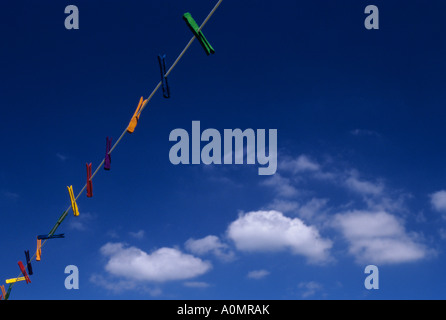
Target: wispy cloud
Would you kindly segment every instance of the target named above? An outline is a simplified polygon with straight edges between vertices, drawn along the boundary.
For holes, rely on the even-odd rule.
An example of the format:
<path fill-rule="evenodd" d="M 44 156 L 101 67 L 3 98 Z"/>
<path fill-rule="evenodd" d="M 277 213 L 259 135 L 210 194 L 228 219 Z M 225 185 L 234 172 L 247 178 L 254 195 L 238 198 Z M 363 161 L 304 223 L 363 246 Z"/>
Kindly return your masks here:
<path fill-rule="evenodd" d="M 262 269 L 260 270 L 255 270 L 248 272 L 247 277 L 251 279 L 260 279 L 264 278 L 270 274 L 270 272 L 266 270 Z"/>
<path fill-rule="evenodd" d="M 353 129 L 355 130 L 351 130 L 350 133 L 351 134 L 355 136 L 369 136 L 380 137 L 381 135 L 377 132 L 373 130 L 361 129 Z"/>
<path fill-rule="evenodd" d="M 89 281 L 97 286 L 105 289 L 109 292 L 113 294 L 121 294 L 127 291 L 137 291 L 142 293 L 146 293 L 152 297 L 157 297 L 162 294 L 162 290 L 158 287 L 152 287 L 147 284 L 140 281 L 118 278 L 108 275 L 92 273 L 94 274 L 90 275 Z"/>
<path fill-rule="evenodd" d="M 322 284 L 319 283 L 314 281 L 311 281 L 307 282 L 302 282 L 298 284 L 298 288 L 302 290 L 301 296 L 303 297 L 301 298 L 309 298 L 313 296 L 318 292 L 322 290 L 323 288 Z"/>
<path fill-rule="evenodd" d="M 438 232 L 440 237 L 442 240 L 446 240 L 446 229 L 444 228 L 440 228 Z"/>
<path fill-rule="evenodd" d="M 271 202 L 264 207 L 268 210 L 276 210 L 285 213 L 293 213 L 297 212 L 300 207 L 300 203 L 298 201 L 287 199 L 276 198 Z"/>
<path fill-rule="evenodd" d="M 276 196 L 268 208 L 274 209 L 274 205 L 283 208 L 284 212 L 290 212 L 299 213 L 299 208 L 301 208 L 300 213 L 302 217 L 308 218 L 316 215 L 311 215 L 301 206 L 311 200 L 305 197 L 309 195 L 316 199 L 322 199 L 326 202 L 332 200 L 324 196 L 322 197 L 318 196 L 318 189 L 309 189 L 308 185 L 315 186 L 319 186 L 322 181 L 324 190 L 329 188 L 346 198 L 350 198 L 350 205 L 358 205 L 358 200 L 369 209 L 380 210 L 388 210 L 405 211 L 404 201 L 411 197 L 410 193 L 395 190 L 391 190 L 387 187 L 384 179 L 380 177 L 375 179 L 363 178 L 357 169 L 346 167 L 345 163 L 342 166 L 331 159 L 326 165 L 316 162 L 314 159 L 310 160 L 306 155 L 301 155 L 294 160 L 286 156 L 283 162 L 279 163 L 279 167 L 283 169 L 278 177 L 262 182 L 262 185 L 270 187 L 275 191 Z M 305 171 L 303 168 L 309 168 Z"/>
<path fill-rule="evenodd" d="M 14 201 L 19 199 L 20 197 L 20 195 L 16 193 L 8 191 L 3 192 L 3 194 L 4 197 Z"/>
<path fill-rule="evenodd" d="M 213 235 L 210 235 L 203 238 L 197 240 L 192 238 L 188 239 L 185 244 L 186 249 L 194 254 L 199 255 L 204 255 L 210 253 L 214 255 L 218 258 L 225 261 L 231 261 L 234 257 L 234 253 L 230 250 L 228 245 L 221 242 L 219 238 Z"/>
<path fill-rule="evenodd" d="M 136 232 L 129 232 L 129 235 L 134 238 L 140 240 L 144 238 L 144 234 L 145 234 L 144 230 L 140 230 Z"/>
<path fill-rule="evenodd" d="M 353 191 L 361 195 L 374 195 L 374 196 L 382 194 L 384 187 L 382 182 L 373 183 L 369 181 L 359 179 L 359 175 L 356 170 L 352 170 L 346 179 L 345 184 L 348 189 Z"/>
<path fill-rule="evenodd" d="M 325 218 L 325 209 L 329 200 L 325 198 L 318 198 L 314 197 L 311 199 L 303 205 L 298 209 L 298 215 L 306 221 L 314 221 L 318 220 L 318 217 L 323 218 Z"/>
<path fill-rule="evenodd" d="M 294 187 L 290 179 L 284 177 L 277 173 L 275 175 L 269 178 L 262 182 L 263 185 L 273 187 L 279 197 L 290 197 L 297 196 L 299 192 L 298 191 L 296 187 Z"/>
<path fill-rule="evenodd" d="M 80 231 L 84 231 L 87 230 L 89 224 L 91 220 L 92 220 L 96 217 L 94 215 L 87 212 L 83 212 L 83 213 L 79 215 L 76 219 L 70 219 L 68 224 L 69 228 Z"/>
<path fill-rule="evenodd" d="M 432 206 L 434 210 L 439 212 L 446 213 L 446 191 L 444 190 L 440 190 L 430 195 L 430 201 Z"/>
<path fill-rule="evenodd" d="M 120 237 L 119 231 L 118 233 L 116 230 L 108 230 L 106 233 L 107 236 L 114 239 L 119 239 Z"/>
<path fill-rule="evenodd" d="M 310 172 L 319 171 L 320 169 L 320 165 L 315 161 L 311 160 L 308 156 L 304 155 L 300 155 L 300 156 L 294 159 L 295 158 L 286 157 L 281 161 L 279 165 L 279 169 L 291 172 L 294 174 L 301 172 L 309 171 Z"/>
<path fill-rule="evenodd" d="M 210 287 L 210 284 L 205 282 L 193 281 L 188 281 L 183 283 L 184 286 L 192 288 L 206 288 Z"/>
<path fill-rule="evenodd" d="M 56 153 L 56 157 L 60 160 L 62 161 L 66 161 L 68 158 L 67 156 L 60 153 Z"/>
<path fill-rule="evenodd" d="M 276 189 L 276 196 L 270 204 L 266 206 L 269 210 L 273 211 L 277 208 L 294 215 L 321 231 L 334 230 L 340 233 L 346 239 L 349 251 L 358 263 L 374 261 L 378 264 L 403 263 L 420 260 L 430 256 L 434 252 L 421 242 L 422 236 L 405 230 L 403 220 L 397 217 L 396 213 L 407 213 L 406 200 L 411 197 L 409 193 L 397 190 L 391 190 L 382 178 L 368 179 L 362 177 L 358 170 L 342 166 L 331 160 L 328 164 L 323 165 L 306 156 L 300 156 L 293 160 L 285 157 L 285 164 L 279 164 L 279 168 L 283 169 L 277 183 L 262 184 Z M 430 195 L 432 207 L 437 211 L 446 212 L 446 191 L 440 191 Z M 292 190 L 300 186 L 299 191 L 294 194 L 279 192 L 283 185 Z M 330 191 L 322 197 L 318 196 L 321 189 Z M 321 177 L 325 177 L 323 188 L 319 189 Z M 330 198 L 329 193 L 336 194 L 336 199 Z M 276 242 L 282 239 L 283 235 L 278 235 Z M 256 239 L 257 235 L 253 234 L 251 239 Z M 281 234 L 286 234 L 286 230 L 282 230 Z M 279 181 L 285 182 L 281 187 Z M 271 226 L 269 230 L 275 230 Z"/>

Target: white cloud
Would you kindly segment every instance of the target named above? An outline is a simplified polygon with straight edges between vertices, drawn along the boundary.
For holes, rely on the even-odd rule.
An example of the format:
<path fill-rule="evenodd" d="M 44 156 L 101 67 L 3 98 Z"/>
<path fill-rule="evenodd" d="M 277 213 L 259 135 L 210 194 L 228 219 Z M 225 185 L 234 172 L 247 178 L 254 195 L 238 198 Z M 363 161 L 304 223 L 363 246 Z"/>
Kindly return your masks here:
<path fill-rule="evenodd" d="M 204 282 L 192 281 L 188 281 L 190 282 L 185 282 L 183 285 L 187 287 L 196 288 L 206 288 L 210 286 L 208 283 Z"/>
<path fill-rule="evenodd" d="M 303 282 L 299 283 L 298 288 L 302 289 L 303 290 L 302 295 L 303 298 L 308 298 L 314 295 L 318 291 L 322 290 L 323 288 L 321 284 L 317 282 L 313 281 L 308 281 L 310 282 Z"/>
<path fill-rule="evenodd" d="M 311 160 L 305 155 L 301 155 L 296 159 L 285 159 L 281 161 L 280 165 L 280 169 L 281 169 L 295 173 L 307 171 L 317 171 L 321 170 L 319 164 Z"/>
<path fill-rule="evenodd" d="M 320 230 L 335 226 L 334 230 L 340 231 L 347 241 L 349 251 L 355 258 L 357 262 L 374 263 L 379 264 L 402 263 L 423 259 L 435 252 L 420 241 L 420 234 L 406 232 L 403 222 L 397 219 L 395 213 L 410 213 L 407 202 L 413 195 L 405 191 L 390 189 L 382 178 L 375 179 L 363 178 L 356 169 L 345 168 L 345 164 L 337 164 L 329 158 L 323 167 L 316 162 L 303 155 L 296 159 L 288 157 L 281 161 L 280 166 L 282 175 L 274 180 L 270 180 L 269 184 L 278 190 L 282 187 L 282 192 L 278 192 L 273 200 L 265 207 L 269 209 L 296 215 L 306 223 L 316 227 Z M 241 236 L 248 233 L 247 228 L 237 227 L 243 230 L 234 240 L 239 249 L 255 251 L 256 247 L 273 250 L 275 248 L 293 248 L 293 244 L 286 237 L 286 227 L 278 233 L 276 224 L 270 221 L 268 228 L 261 229 L 269 223 L 256 221 L 260 226 L 252 231 L 251 239 L 246 239 Z M 442 190 L 430 195 L 432 207 L 436 210 L 443 212 L 446 220 L 446 190 Z M 317 189 L 322 178 L 326 183 L 322 189 Z M 336 198 L 327 197 L 331 190 L 335 191 Z M 360 197 L 353 197 L 347 191 L 351 191 Z M 288 190 L 296 190 L 296 192 L 285 192 Z M 297 192 L 297 184 L 299 184 L 299 192 Z M 271 236 L 277 232 L 277 237 Z"/>
<path fill-rule="evenodd" d="M 94 215 L 87 212 L 82 212 L 79 216 L 74 218 L 75 219 L 70 219 L 69 226 L 72 229 L 80 231 L 84 231 L 87 230 L 89 224 L 95 217 Z"/>
<path fill-rule="evenodd" d="M 270 272 L 262 269 L 263 270 L 256 270 L 250 271 L 247 275 L 248 278 L 255 279 L 261 279 L 265 277 L 270 274 Z"/>
<path fill-rule="evenodd" d="M 360 211 L 358 210 L 336 215 L 334 219 L 334 226 L 339 229 L 349 244 L 349 252 L 354 255 L 358 263 L 364 263 L 380 265 L 385 264 L 394 264 L 415 261 L 426 257 L 427 253 L 425 246 L 414 241 L 407 233 L 401 221 L 393 215 L 382 211 L 378 212 Z"/>
<path fill-rule="evenodd" d="M 148 293 L 151 296 L 155 297 L 161 295 L 161 289 L 157 288 L 151 288 L 144 284 L 138 281 L 123 279 L 118 280 L 113 278 L 107 277 L 101 274 L 92 274 L 89 279 L 90 282 L 109 291 L 114 294 L 121 294 L 125 291 L 139 291 L 144 293 Z"/>
<path fill-rule="evenodd" d="M 116 239 L 120 238 L 120 233 L 114 230 L 108 230 L 106 233 L 107 236 L 112 238 Z"/>
<path fill-rule="evenodd" d="M 380 137 L 381 135 L 377 132 L 372 130 L 362 129 L 355 129 L 351 131 L 350 130 L 350 135 L 351 134 L 355 136 L 371 136 Z"/>
<path fill-rule="evenodd" d="M 5 191 L 7 192 L 3 192 L 4 197 L 5 197 L 11 200 L 16 200 L 20 198 L 19 194 L 13 192 Z"/>
<path fill-rule="evenodd" d="M 233 259 L 234 254 L 228 249 L 228 245 L 221 242 L 219 238 L 213 235 L 209 235 L 201 239 L 196 240 L 192 238 L 186 241 L 185 246 L 187 250 L 197 255 L 202 255 L 206 254 L 211 253 L 223 260 L 228 261 Z"/>
<path fill-rule="evenodd" d="M 325 213 L 324 215 L 323 211 L 327 205 L 328 199 L 313 198 L 305 204 L 299 208 L 298 212 L 300 217 L 301 217 L 307 221 L 313 221 L 318 219 L 316 218 L 325 218 Z"/>
<path fill-rule="evenodd" d="M 299 208 L 300 207 L 298 202 L 297 201 L 285 199 L 275 198 L 272 203 L 268 204 L 265 208 L 279 211 L 284 213 L 289 212 L 296 212 Z"/>
<path fill-rule="evenodd" d="M 405 201 L 413 196 L 407 193 L 396 192 L 392 195 L 389 194 L 392 193 L 388 190 L 381 195 L 377 196 L 364 197 L 364 201 L 367 205 L 368 211 L 376 211 L 399 212 L 407 212 L 408 209 Z"/>
<path fill-rule="evenodd" d="M 195 254 L 197 254 L 202 255 L 210 252 L 216 250 L 227 247 L 219 240 L 220 239 L 216 236 L 210 235 L 200 239 L 196 240 L 192 238 L 186 241 L 185 245 L 188 250 Z"/>
<path fill-rule="evenodd" d="M 437 211 L 442 212 L 446 212 L 446 192 L 445 190 L 441 190 L 430 195 L 431 203 L 432 207 Z"/>
<path fill-rule="evenodd" d="M 137 284 L 136 282 L 127 280 L 121 280 L 117 282 L 112 282 L 108 279 L 106 279 L 103 275 L 97 274 L 92 274 L 89 279 L 89 281 L 97 285 L 115 293 L 122 291 L 130 290 L 134 290 Z"/>
<path fill-rule="evenodd" d="M 143 238 L 144 236 L 144 230 L 140 230 L 136 232 L 129 232 L 130 236 L 131 236 L 136 239 L 140 239 L 139 240 Z"/>
<path fill-rule="evenodd" d="M 211 264 L 189 254 L 185 254 L 178 250 L 173 248 L 161 248 L 149 254 L 135 247 L 131 247 L 125 248 L 123 243 L 108 243 L 100 248 L 101 254 L 108 258 L 105 270 L 111 274 L 117 276 L 121 276 L 132 280 L 161 282 L 194 278 L 205 273 L 211 269 Z"/>
<path fill-rule="evenodd" d="M 300 219 L 296 218 L 292 219 L 285 216 L 280 212 L 276 211 L 255 211 L 240 215 L 239 218 L 230 224 L 227 231 L 228 237 L 233 240 L 237 248 L 242 251 L 254 251 L 261 252 L 289 250 L 294 254 L 304 255 L 311 262 L 325 262 L 329 259 L 329 255 L 328 251 L 332 245 L 331 241 L 321 238 L 317 229 L 313 227 L 305 225 Z"/>
<path fill-rule="evenodd" d="M 378 195 L 382 194 L 384 188 L 382 183 L 373 183 L 368 181 L 360 180 L 359 181 L 358 175 L 356 171 L 352 171 L 351 175 L 346 179 L 345 183 L 346 185 L 349 189 L 362 195 Z"/>
<path fill-rule="evenodd" d="M 276 192 L 278 196 L 285 197 L 292 197 L 298 195 L 298 191 L 292 184 L 289 178 L 286 178 L 277 173 L 271 177 L 268 178 L 262 182 L 262 185 L 273 187 Z"/>
<path fill-rule="evenodd" d="M 59 160 L 64 161 L 68 159 L 68 157 L 60 153 L 56 153 L 57 158 L 59 158 Z"/>

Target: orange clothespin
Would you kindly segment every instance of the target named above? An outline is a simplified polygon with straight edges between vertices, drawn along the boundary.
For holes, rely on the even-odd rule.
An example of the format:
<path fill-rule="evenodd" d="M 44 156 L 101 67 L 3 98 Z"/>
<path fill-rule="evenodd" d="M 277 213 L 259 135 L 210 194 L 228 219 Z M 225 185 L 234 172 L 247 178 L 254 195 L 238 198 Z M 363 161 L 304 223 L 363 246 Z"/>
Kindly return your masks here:
<path fill-rule="evenodd" d="M 0 287 L 2 294 L 0 298 L 0 300 L 2 299 L 6 300 L 6 292 L 4 286 L 5 285 L 1 285 Z"/>
<path fill-rule="evenodd" d="M 37 239 L 37 244 L 36 257 L 36 261 L 40 261 L 41 259 L 41 239 Z"/>
<path fill-rule="evenodd" d="M 137 125 L 139 118 L 140 114 L 140 110 L 147 100 L 143 100 L 143 97 L 141 97 L 136 110 L 127 128 L 127 132 L 129 133 L 133 133 Z"/>

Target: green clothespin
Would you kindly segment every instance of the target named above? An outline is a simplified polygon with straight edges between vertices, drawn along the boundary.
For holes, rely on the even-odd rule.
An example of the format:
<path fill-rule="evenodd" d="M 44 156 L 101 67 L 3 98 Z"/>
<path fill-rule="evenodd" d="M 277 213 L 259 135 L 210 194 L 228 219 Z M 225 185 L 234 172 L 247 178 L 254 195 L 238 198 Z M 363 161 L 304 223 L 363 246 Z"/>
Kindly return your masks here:
<path fill-rule="evenodd" d="M 12 288 L 12 284 L 10 284 L 8 288 L 7 292 L 4 298 L 4 300 L 8 300 L 9 298 L 10 293 Z"/>
<path fill-rule="evenodd" d="M 199 27 L 198 25 L 189 12 L 188 12 L 183 15 L 183 19 L 187 24 L 190 29 L 193 33 L 202 46 L 205 51 L 207 55 L 216 53 L 215 52 L 215 51 L 207 40 L 203 34 L 201 30 L 199 32 Z"/>

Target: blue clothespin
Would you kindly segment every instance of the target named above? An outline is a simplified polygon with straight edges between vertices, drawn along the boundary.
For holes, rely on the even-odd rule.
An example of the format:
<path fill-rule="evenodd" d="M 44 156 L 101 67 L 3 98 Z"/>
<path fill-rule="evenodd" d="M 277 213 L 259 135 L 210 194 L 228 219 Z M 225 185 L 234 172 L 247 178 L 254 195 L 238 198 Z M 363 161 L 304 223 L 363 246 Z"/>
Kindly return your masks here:
<path fill-rule="evenodd" d="M 158 60 L 160 68 L 161 77 L 163 94 L 164 98 L 170 98 L 170 90 L 168 84 L 167 77 L 165 77 L 166 71 L 165 59 L 166 55 L 158 55 Z"/>
<path fill-rule="evenodd" d="M 26 260 L 26 264 L 28 272 L 29 275 L 33 275 L 33 272 L 31 263 L 30 259 L 29 250 L 25 250 L 24 253 L 25 251 Z"/>
<path fill-rule="evenodd" d="M 38 235 L 37 238 L 39 240 L 51 239 L 58 238 L 63 238 L 65 237 L 64 234 L 54 234 L 50 236 L 48 235 Z"/>

